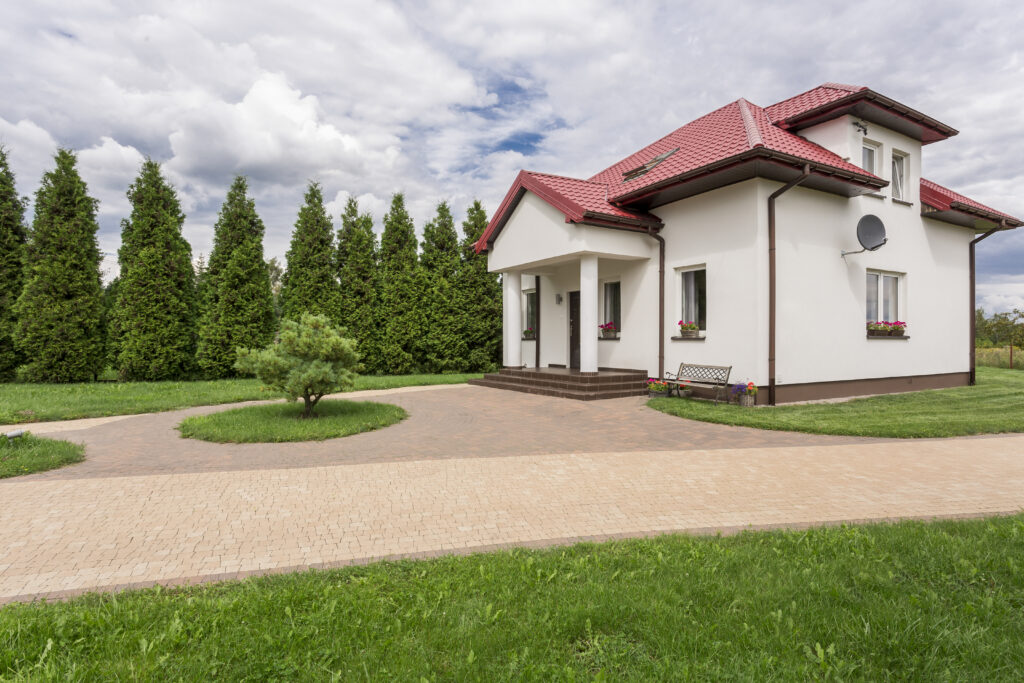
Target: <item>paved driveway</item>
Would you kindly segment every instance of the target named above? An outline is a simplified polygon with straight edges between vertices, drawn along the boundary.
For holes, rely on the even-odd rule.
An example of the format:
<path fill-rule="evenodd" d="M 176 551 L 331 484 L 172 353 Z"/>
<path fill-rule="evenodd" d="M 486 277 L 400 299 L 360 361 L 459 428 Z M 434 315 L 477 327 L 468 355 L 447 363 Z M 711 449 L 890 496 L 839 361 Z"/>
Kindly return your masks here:
<path fill-rule="evenodd" d="M 215 579 L 314 566 L 332 566 L 391 556 L 417 556 L 522 544 L 528 545 L 687 530 L 708 530 L 868 519 L 1005 513 L 1024 508 L 1024 436 L 915 441 L 870 440 L 770 432 L 688 422 L 647 409 L 642 398 L 582 403 L 478 387 L 458 386 L 364 393 L 363 397 L 400 404 L 410 412 L 409 420 L 384 430 L 320 443 L 223 445 L 181 439 L 173 427 L 185 416 L 224 408 L 203 408 L 74 424 L 36 426 L 86 445 L 87 461 L 64 469 L 0 481 L 0 602 L 104 588 Z"/>

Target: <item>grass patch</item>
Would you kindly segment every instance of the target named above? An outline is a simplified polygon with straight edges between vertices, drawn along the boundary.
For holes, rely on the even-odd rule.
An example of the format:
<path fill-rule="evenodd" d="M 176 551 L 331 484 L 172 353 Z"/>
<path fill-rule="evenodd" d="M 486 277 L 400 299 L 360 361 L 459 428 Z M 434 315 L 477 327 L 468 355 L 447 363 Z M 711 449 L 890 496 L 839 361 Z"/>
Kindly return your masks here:
<path fill-rule="evenodd" d="M 164 411 L 190 407 L 274 398 L 282 396 L 266 388 L 255 378 L 210 381 L 43 384 L 0 384 L 0 424 L 24 423 Z M 460 383 L 483 375 L 477 374 L 445 374 L 439 375 L 359 376 L 353 390 L 387 389 L 409 386 Z"/>
<path fill-rule="evenodd" d="M 647 406 L 671 415 L 700 421 L 765 429 L 823 434 L 903 438 L 924 437 L 947 437 L 978 434 L 1024 432 L 1024 373 L 979 366 L 976 386 L 886 395 L 828 404 L 788 405 L 773 407 L 744 408 L 731 404 L 718 404 L 693 399 L 657 398 L 649 400 Z"/>
<path fill-rule="evenodd" d="M 325 399 L 316 406 L 316 416 L 306 419 L 299 418 L 303 410 L 302 402 L 258 405 L 232 409 L 210 414 L 186 418 L 178 427 L 183 437 L 222 443 L 252 443 L 305 441 L 330 439 L 378 429 L 394 424 L 407 417 L 406 411 L 398 406 L 383 403 Z"/>
<path fill-rule="evenodd" d="M 1014 680 L 1024 661 L 1024 516 L 984 520 L 827 528 L 785 532 L 749 532 L 725 538 L 677 536 L 543 550 L 522 550 L 265 577 L 211 586 L 87 596 L 67 602 L 12 605 L 0 609 L 0 678 L 195 680 L 813 680 Z"/>
<path fill-rule="evenodd" d="M 0 479 L 12 477 L 59 468 L 71 464 L 84 460 L 84 446 L 66 441 L 41 438 L 28 434 L 10 440 L 0 434 Z"/>

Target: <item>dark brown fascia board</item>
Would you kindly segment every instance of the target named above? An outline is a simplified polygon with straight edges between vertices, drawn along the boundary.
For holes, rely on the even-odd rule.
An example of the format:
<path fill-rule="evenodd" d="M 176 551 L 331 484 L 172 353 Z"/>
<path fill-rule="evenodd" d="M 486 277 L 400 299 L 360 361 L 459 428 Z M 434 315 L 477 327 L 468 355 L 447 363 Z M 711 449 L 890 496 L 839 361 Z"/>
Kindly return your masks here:
<path fill-rule="evenodd" d="M 664 180 L 636 191 L 619 195 L 609 200 L 617 205 L 628 206 L 628 204 L 656 193 L 670 186 L 683 183 L 733 165 L 757 158 L 763 158 L 779 161 L 794 166 L 797 170 L 802 169 L 805 164 L 810 164 L 812 172 L 823 175 L 834 176 L 846 181 L 866 188 L 879 189 L 888 186 L 889 182 L 882 179 L 859 175 L 831 166 L 809 162 L 802 158 L 762 147 L 757 147 L 734 156 Z"/>
<path fill-rule="evenodd" d="M 590 224 L 613 224 L 624 227 L 629 227 L 646 232 L 649 228 L 659 230 L 663 227 L 663 222 L 659 220 L 654 221 L 615 216 L 589 211 L 583 211 L 583 220 L 574 222 Z"/>
<path fill-rule="evenodd" d="M 903 117 L 911 120 L 920 125 L 927 127 L 948 138 L 958 134 L 958 130 L 894 100 L 869 89 L 852 93 L 837 100 L 780 121 L 777 125 L 788 130 L 803 125 L 813 125 L 827 119 L 823 118 L 835 110 L 843 108 L 860 100 L 866 100 L 882 107 L 890 109 Z M 813 119 L 813 123 L 805 123 Z"/>
<path fill-rule="evenodd" d="M 950 203 L 950 209 L 942 209 L 923 202 L 920 216 L 967 228 L 977 231 L 987 229 L 978 227 L 975 222 L 978 218 L 998 226 L 997 229 L 1001 231 L 1013 229 L 1024 226 L 1022 222 L 1015 219 L 1011 219 L 1001 215 L 989 212 L 955 201 Z"/>

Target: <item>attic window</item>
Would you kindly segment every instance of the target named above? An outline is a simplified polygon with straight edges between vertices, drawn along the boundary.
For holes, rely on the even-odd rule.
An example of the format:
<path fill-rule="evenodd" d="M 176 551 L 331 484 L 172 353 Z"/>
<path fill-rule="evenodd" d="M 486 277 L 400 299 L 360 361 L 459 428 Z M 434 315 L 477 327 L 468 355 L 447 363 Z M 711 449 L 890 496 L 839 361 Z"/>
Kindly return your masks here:
<path fill-rule="evenodd" d="M 626 171 L 622 173 L 624 181 L 629 181 L 645 174 L 654 168 L 663 161 L 678 151 L 678 147 L 658 155 L 653 158 L 641 166 Z"/>

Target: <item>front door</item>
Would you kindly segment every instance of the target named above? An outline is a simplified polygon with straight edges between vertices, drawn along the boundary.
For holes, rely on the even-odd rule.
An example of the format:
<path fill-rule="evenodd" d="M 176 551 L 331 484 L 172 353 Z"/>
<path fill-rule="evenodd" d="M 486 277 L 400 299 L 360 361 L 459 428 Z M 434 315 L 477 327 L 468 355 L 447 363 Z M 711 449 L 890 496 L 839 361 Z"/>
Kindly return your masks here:
<path fill-rule="evenodd" d="M 569 294 L 569 328 L 570 360 L 569 367 L 573 369 L 580 369 L 580 326 L 579 322 L 580 314 L 580 291 L 571 291 Z"/>

